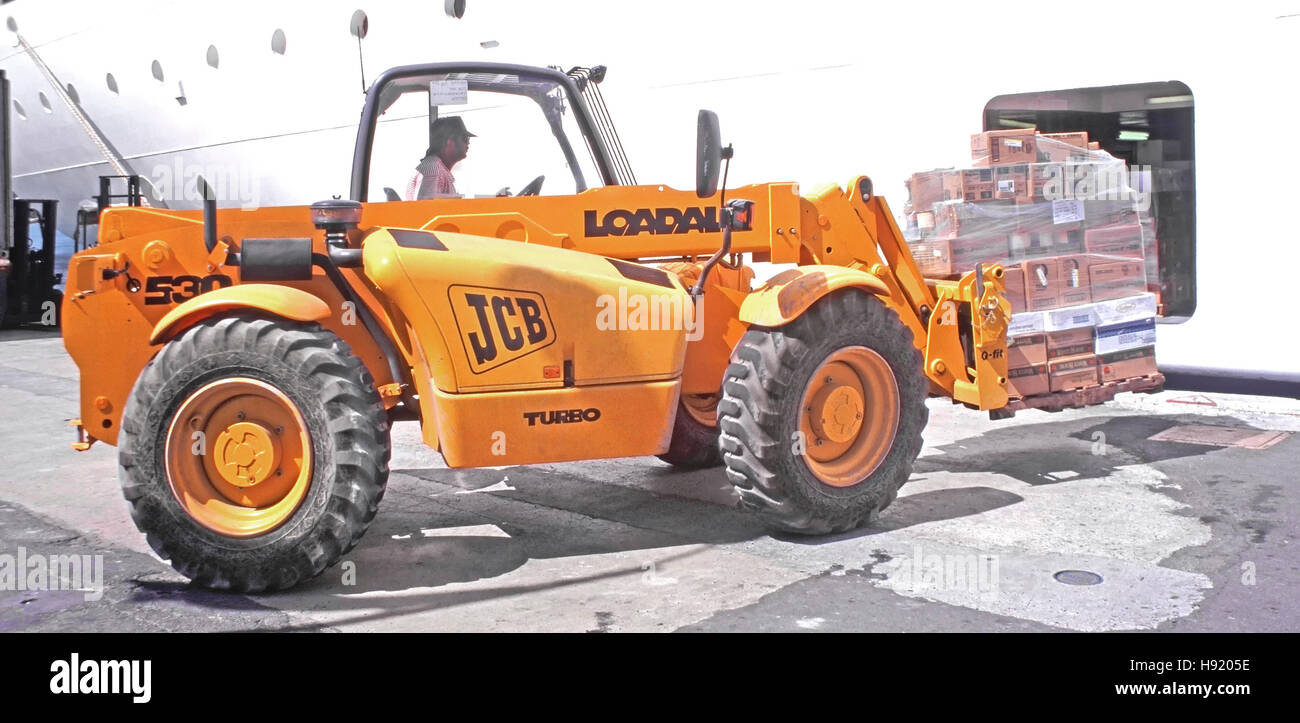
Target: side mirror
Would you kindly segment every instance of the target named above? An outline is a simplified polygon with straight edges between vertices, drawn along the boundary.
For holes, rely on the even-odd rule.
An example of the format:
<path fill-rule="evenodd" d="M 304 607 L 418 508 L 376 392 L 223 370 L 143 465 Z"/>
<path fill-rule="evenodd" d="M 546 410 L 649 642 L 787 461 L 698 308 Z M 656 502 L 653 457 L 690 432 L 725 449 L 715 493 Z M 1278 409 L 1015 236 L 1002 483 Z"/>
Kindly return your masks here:
<path fill-rule="evenodd" d="M 714 112 L 701 109 L 698 115 L 698 122 L 696 160 L 696 192 L 698 197 L 707 198 L 716 195 L 722 158 L 721 139 L 718 117 Z"/>

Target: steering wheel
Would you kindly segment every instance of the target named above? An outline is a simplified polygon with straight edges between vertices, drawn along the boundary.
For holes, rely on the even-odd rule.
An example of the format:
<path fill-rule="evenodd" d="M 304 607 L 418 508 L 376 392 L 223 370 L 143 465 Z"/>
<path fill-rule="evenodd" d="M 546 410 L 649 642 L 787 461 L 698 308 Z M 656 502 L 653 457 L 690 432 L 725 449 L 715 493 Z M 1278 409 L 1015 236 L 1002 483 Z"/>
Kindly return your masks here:
<path fill-rule="evenodd" d="M 538 194 L 545 180 L 545 175 L 539 175 L 531 181 L 516 194 L 517 197 L 524 196 L 534 196 Z"/>

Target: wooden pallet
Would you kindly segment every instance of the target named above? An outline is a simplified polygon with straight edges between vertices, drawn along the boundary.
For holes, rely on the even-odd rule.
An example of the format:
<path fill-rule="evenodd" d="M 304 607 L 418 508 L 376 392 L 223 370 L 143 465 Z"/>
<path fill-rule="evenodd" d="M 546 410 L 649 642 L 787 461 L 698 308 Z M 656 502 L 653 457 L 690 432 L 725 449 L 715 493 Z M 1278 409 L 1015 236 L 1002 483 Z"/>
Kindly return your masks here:
<path fill-rule="evenodd" d="M 1151 375 L 1118 381 L 1071 391 L 1051 393 L 1024 398 L 1012 398 L 1004 408 L 989 411 L 990 420 L 1013 418 L 1015 412 L 1028 409 L 1039 409 L 1044 411 L 1055 412 L 1070 408 L 1078 408 L 1105 403 L 1112 400 L 1118 394 L 1123 392 L 1146 393 L 1157 393 L 1163 390 L 1165 379 L 1164 374 L 1156 373 Z"/>

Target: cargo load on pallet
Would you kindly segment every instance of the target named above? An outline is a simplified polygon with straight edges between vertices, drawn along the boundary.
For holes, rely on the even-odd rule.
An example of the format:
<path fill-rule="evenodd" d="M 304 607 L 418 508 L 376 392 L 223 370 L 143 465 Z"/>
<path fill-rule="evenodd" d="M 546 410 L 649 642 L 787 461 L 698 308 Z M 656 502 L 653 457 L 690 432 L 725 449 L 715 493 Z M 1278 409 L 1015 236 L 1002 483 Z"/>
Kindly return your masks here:
<path fill-rule="evenodd" d="M 1021 406 L 1070 406 L 1071 394 L 1111 396 L 1116 388 L 1137 390 L 1136 379 L 1157 379 L 1154 350 L 1159 288 L 1155 225 L 1145 200 L 1150 181 L 1142 174 L 1131 173 L 1127 164 L 1106 152 L 1084 132 L 1041 134 L 1031 128 L 983 132 L 972 136 L 970 166 L 914 173 L 909 180 L 910 203 L 905 207 L 908 241 L 919 268 L 930 279 L 955 279 L 979 265 L 1002 264 L 1006 294 L 1014 312 L 1008 334 L 1008 392 Z"/>

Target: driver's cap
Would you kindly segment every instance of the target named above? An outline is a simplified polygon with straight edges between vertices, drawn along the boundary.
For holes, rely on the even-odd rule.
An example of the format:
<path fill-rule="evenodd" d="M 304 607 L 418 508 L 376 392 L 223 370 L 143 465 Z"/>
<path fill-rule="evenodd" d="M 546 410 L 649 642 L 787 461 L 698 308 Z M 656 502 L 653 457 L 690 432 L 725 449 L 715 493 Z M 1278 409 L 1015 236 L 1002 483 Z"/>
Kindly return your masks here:
<path fill-rule="evenodd" d="M 434 121 L 434 130 L 441 130 L 447 133 L 447 137 L 451 137 L 455 135 L 463 135 L 469 137 L 476 137 L 476 135 L 469 131 L 466 127 L 463 120 L 460 116 L 450 116 L 448 117 L 441 117 Z"/>

